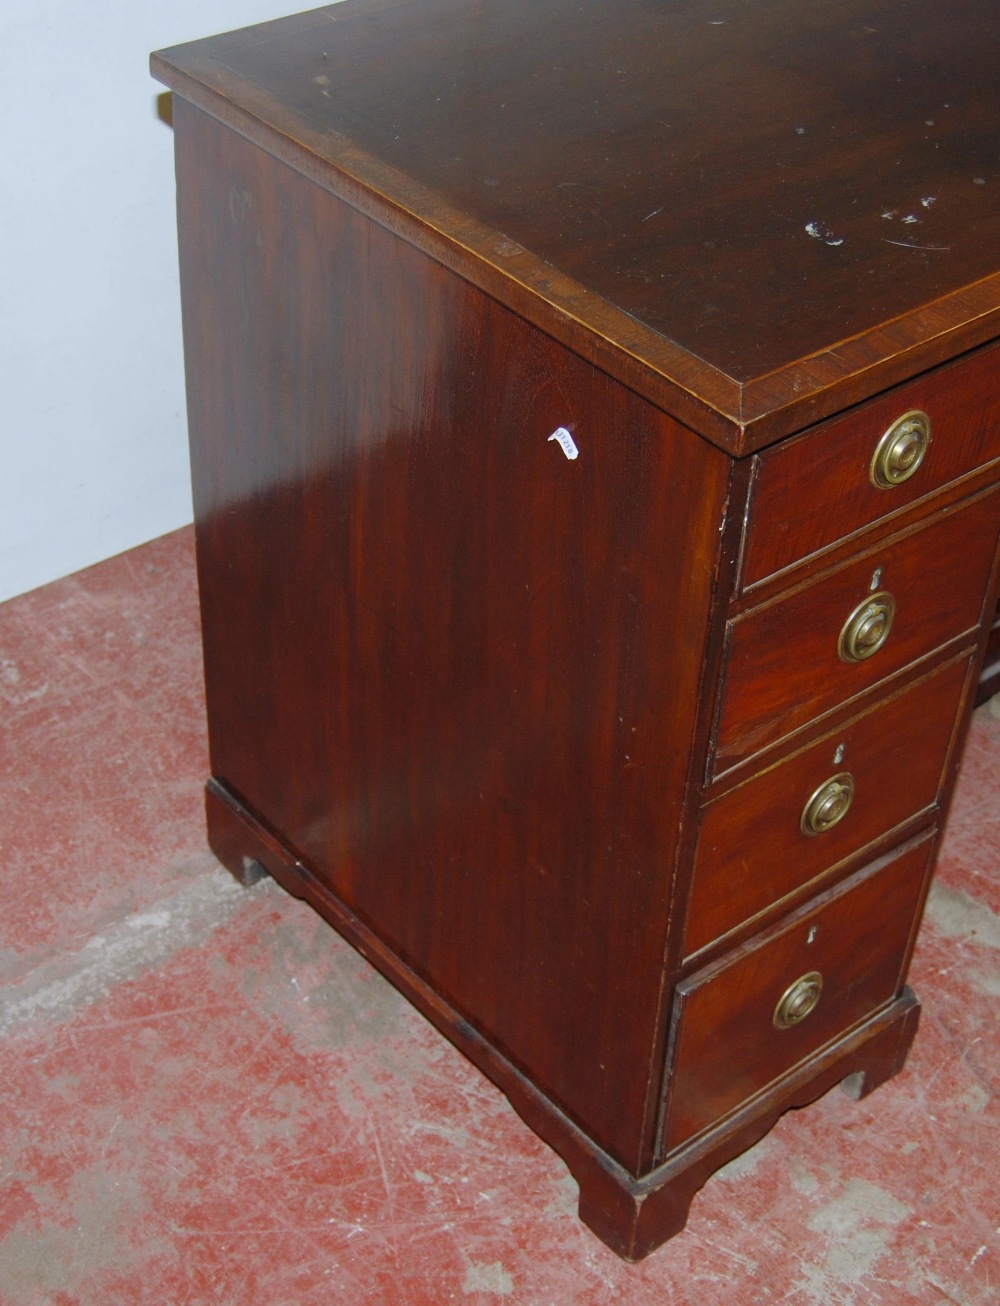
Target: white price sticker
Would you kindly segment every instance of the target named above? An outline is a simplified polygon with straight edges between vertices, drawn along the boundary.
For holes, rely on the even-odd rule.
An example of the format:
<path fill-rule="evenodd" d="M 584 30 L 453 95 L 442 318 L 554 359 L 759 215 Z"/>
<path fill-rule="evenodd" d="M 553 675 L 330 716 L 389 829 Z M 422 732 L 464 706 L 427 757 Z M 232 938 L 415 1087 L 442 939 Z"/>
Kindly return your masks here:
<path fill-rule="evenodd" d="M 559 427 L 548 438 L 548 442 L 557 441 L 562 450 L 568 459 L 573 460 L 577 459 L 579 455 L 579 451 L 569 430 L 563 427 Z"/>

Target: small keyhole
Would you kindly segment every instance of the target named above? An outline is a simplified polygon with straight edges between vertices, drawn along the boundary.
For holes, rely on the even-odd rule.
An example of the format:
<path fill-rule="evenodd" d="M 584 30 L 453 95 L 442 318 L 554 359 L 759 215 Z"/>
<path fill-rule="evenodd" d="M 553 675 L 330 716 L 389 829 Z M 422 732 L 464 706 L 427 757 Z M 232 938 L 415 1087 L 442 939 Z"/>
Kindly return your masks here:
<path fill-rule="evenodd" d="M 879 567 L 873 572 L 869 587 L 872 592 L 876 591 L 881 584 L 883 572 L 883 568 Z"/>
<path fill-rule="evenodd" d="M 818 931 L 818 926 L 813 925 L 808 932 L 807 941 L 807 945 L 811 945 L 816 939 Z"/>
<path fill-rule="evenodd" d="M 840 743 L 835 752 L 833 758 L 833 765 L 838 765 L 842 762 L 845 755 L 845 743 Z"/>

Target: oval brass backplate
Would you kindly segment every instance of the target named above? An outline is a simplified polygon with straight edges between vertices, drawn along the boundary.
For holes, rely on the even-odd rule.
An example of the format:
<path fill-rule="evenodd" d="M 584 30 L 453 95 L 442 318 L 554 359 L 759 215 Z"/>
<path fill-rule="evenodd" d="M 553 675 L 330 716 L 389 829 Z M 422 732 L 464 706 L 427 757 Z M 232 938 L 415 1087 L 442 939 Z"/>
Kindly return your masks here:
<path fill-rule="evenodd" d="M 893 622 L 896 608 L 894 596 L 886 591 L 879 591 L 864 600 L 851 612 L 843 626 L 838 641 L 838 655 L 843 662 L 853 663 L 867 659 L 877 652 L 887 641 Z"/>
<path fill-rule="evenodd" d="M 809 837 L 819 835 L 833 828 L 846 816 L 854 797 L 855 783 L 853 775 L 847 771 L 835 775 L 818 787 L 806 803 L 802 813 L 800 824 L 802 832 Z"/>
<path fill-rule="evenodd" d="M 894 422 L 879 440 L 870 463 L 870 479 L 875 488 L 890 489 L 907 480 L 916 472 L 924 457 L 930 442 L 931 423 L 927 414 L 919 410 L 913 410 L 904 414 Z"/>
<path fill-rule="evenodd" d="M 773 1015 L 773 1025 L 780 1030 L 791 1028 L 800 1023 L 814 1010 L 820 999 L 823 987 L 823 980 L 820 973 L 813 971 L 803 975 L 787 988 L 776 1004 Z"/>

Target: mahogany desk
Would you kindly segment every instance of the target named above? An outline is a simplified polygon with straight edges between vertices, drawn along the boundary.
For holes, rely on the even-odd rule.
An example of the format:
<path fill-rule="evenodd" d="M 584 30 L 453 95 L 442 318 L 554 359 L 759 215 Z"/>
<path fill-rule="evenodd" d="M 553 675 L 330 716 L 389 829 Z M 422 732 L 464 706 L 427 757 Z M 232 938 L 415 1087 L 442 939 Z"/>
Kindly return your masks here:
<path fill-rule="evenodd" d="M 911 0 L 353 0 L 154 55 L 154 73 L 175 90 L 181 269 L 212 767 L 207 809 L 212 848 L 238 877 L 266 872 L 314 905 L 495 1081 L 580 1181 L 580 1216 L 620 1255 L 637 1259 L 682 1228 L 692 1194 L 715 1169 L 839 1080 L 862 1096 L 900 1069 L 917 1026 L 918 1002 L 904 984 L 996 599 L 1000 508 L 1000 4 L 984 0 Z"/>

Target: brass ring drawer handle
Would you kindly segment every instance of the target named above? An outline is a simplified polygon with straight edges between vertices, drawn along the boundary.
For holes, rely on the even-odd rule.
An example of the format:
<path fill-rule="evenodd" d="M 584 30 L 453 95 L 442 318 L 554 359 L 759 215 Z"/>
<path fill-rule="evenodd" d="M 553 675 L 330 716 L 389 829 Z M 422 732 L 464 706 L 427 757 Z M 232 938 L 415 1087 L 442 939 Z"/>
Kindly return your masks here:
<path fill-rule="evenodd" d="M 852 611 L 841 630 L 838 642 L 838 653 L 841 660 L 850 663 L 862 661 L 872 656 L 884 645 L 890 633 L 895 613 L 895 598 L 887 591 L 880 591 L 867 598 Z"/>
<path fill-rule="evenodd" d="M 876 488 L 889 489 L 909 479 L 919 468 L 930 442 L 930 420 L 927 414 L 917 409 L 904 414 L 891 425 L 878 442 L 870 464 L 870 480 Z"/>
<path fill-rule="evenodd" d="M 773 1025 L 780 1030 L 791 1028 L 805 1020 L 816 1007 L 822 994 L 823 980 L 820 973 L 813 971 L 803 975 L 787 988 L 778 1001 L 773 1014 Z"/>
<path fill-rule="evenodd" d="M 809 837 L 819 835 L 833 828 L 846 816 L 854 798 L 855 782 L 852 773 L 844 772 L 832 777 L 814 791 L 804 807 L 800 823 L 802 832 Z"/>

